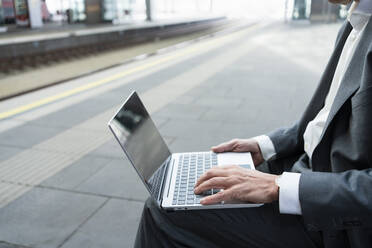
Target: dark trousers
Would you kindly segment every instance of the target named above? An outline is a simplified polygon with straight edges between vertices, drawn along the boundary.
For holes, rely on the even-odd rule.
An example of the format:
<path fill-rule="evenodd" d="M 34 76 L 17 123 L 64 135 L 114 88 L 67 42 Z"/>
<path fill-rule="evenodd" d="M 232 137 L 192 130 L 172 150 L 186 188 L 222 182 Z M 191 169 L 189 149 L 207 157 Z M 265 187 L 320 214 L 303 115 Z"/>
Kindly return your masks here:
<path fill-rule="evenodd" d="M 209 210 L 199 210 L 167 212 L 159 208 L 150 197 L 146 202 L 144 208 L 136 239 L 135 247 L 201 247 L 205 248 L 212 247 L 230 247 L 234 248 L 243 247 L 273 247 L 292 248 L 322 247 L 321 234 L 317 232 L 310 232 L 305 229 L 301 216 L 279 214 L 278 203 L 266 204 L 262 207 L 254 208 L 227 209 Z M 263 165 L 266 169 L 276 165 Z"/>

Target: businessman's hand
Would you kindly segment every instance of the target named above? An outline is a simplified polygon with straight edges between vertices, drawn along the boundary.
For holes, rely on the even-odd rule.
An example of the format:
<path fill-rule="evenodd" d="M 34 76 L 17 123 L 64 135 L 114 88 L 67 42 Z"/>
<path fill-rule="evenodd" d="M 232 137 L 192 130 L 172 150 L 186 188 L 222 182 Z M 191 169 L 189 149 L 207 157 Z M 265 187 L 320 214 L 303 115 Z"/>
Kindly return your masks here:
<path fill-rule="evenodd" d="M 217 153 L 226 152 L 251 152 L 252 158 L 255 166 L 257 166 L 261 164 L 264 160 L 259 146 L 257 142 L 253 139 L 233 139 L 233 140 L 220 144 L 216 146 L 212 147 L 212 151 Z"/>
<path fill-rule="evenodd" d="M 194 193 L 196 194 L 200 194 L 205 191 L 212 189 L 222 189 L 224 190 L 210 196 L 205 197 L 201 200 L 201 204 L 205 205 L 214 204 L 224 201 L 225 202 L 233 201 L 256 203 L 269 203 L 278 200 L 279 194 L 279 189 L 275 182 L 277 175 L 268 174 L 253 170 L 246 169 L 235 165 L 230 166 L 221 166 L 210 169 L 199 178 L 195 186 Z"/>

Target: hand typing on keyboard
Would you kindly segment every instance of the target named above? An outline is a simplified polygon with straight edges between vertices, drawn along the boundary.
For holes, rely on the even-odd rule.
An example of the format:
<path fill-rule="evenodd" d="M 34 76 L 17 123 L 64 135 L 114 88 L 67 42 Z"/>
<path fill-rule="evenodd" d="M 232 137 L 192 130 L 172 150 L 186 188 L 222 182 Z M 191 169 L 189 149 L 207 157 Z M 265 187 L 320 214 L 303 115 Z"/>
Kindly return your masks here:
<path fill-rule="evenodd" d="M 214 195 L 206 196 L 199 202 L 204 205 L 215 204 L 222 202 L 239 202 L 262 203 L 269 203 L 278 200 L 278 195 L 279 189 L 275 182 L 277 175 L 268 174 L 253 170 L 246 169 L 235 165 L 229 166 L 221 166 L 212 168 L 205 173 L 198 179 L 194 189 L 194 194 L 200 194 L 211 189 L 224 189 Z"/>

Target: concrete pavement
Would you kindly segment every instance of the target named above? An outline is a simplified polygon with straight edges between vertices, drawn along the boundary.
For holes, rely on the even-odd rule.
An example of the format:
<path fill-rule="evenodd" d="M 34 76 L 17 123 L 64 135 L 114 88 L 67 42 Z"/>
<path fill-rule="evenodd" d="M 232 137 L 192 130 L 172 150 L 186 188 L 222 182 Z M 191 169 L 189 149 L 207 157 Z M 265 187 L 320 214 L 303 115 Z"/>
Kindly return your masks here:
<path fill-rule="evenodd" d="M 306 24 L 288 25 L 276 23 L 268 25 L 259 25 L 237 32 L 205 40 L 174 51 L 106 70 L 67 83 L 2 102 L 0 106 L 0 116 L 6 116 L 0 123 L 0 228 L 0 247 L 132 247 L 143 204 L 148 195 L 120 148 L 109 132 L 106 123 L 115 110 L 132 90 L 137 90 L 150 110 L 159 129 L 173 152 L 208 150 L 211 146 L 229 139 L 238 137 L 245 138 L 265 133 L 277 127 L 291 124 L 298 118 L 308 102 L 331 52 L 339 24 L 310 26 Z M 93 86 L 92 82 L 102 82 Z M 72 93 L 60 96 L 64 92 Z M 104 81 L 109 76 L 112 80 Z"/>

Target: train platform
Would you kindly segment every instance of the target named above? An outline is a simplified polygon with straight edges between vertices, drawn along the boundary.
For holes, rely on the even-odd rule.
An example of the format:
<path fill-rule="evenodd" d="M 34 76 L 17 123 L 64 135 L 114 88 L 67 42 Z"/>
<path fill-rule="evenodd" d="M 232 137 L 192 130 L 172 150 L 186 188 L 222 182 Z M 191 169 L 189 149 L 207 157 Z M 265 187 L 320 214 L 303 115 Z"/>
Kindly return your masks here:
<path fill-rule="evenodd" d="M 0 49 L 4 50 L 4 53 L 0 52 L 0 86 L 0 99 L 6 98 L 59 83 L 74 78 L 126 62 L 140 55 L 154 53 L 161 49 L 184 42 L 189 42 L 228 28 L 238 28 L 239 26 L 253 24 L 217 17 L 170 20 L 151 23 L 143 23 L 123 25 L 107 25 L 83 29 L 84 26 L 72 27 L 67 30 L 62 29 L 57 32 L 41 30 L 36 34 L 28 34 L 34 31 L 27 31 L 26 34 L 21 33 L 14 37 L 0 38 Z M 79 39 L 90 40 L 91 44 L 82 44 Z M 22 53 L 24 50 L 31 51 L 35 54 Z M 119 36 L 110 41 L 110 37 L 114 37 Z M 29 79 L 25 83 L 24 78 Z"/>
<path fill-rule="evenodd" d="M 2 101 L 0 107 L 0 247 L 19 248 L 132 247 L 144 202 L 149 195 L 114 138 L 108 129 L 107 122 L 130 93 L 135 90 L 139 93 L 172 152 L 204 151 L 221 142 L 234 138 L 246 138 L 268 132 L 277 127 L 289 125 L 299 118 L 310 98 L 332 51 L 339 24 L 319 25 L 290 25 L 274 22 L 256 24 L 241 29 L 212 36 L 177 48 L 100 71 L 53 86 Z"/>

